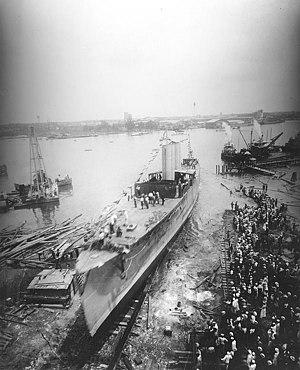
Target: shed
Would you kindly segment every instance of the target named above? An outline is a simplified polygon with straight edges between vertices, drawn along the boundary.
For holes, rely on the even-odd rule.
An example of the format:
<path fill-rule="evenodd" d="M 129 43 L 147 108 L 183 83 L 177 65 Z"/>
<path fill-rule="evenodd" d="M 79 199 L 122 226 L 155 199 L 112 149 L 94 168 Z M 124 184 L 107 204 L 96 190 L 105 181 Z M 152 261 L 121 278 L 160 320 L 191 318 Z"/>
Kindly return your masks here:
<path fill-rule="evenodd" d="M 69 269 L 45 269 L 36 275 L 28 286 L 26 291 L 23 297 L 26 303 L 51 304 L 57 305 L 61 305 L 65 307 L 70 305 L 72 299 L 78 289 L 78 285 L 75 280 L 76 271 Z"/>

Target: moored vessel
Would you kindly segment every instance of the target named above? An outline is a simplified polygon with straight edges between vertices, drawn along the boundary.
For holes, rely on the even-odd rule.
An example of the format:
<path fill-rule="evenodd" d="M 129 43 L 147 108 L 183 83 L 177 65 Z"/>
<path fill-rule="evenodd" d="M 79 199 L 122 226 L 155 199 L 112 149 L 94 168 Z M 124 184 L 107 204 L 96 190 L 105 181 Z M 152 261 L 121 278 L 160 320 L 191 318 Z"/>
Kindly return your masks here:
<path fill-rule="evenodd" d="M 60 188 L 72 187 L 72 178 L 67 175 L 63 178 L 60 177 L 60 174 L 56 179 L 55 181 L 59 189 Z"/>
<path fill-rule="evenodd" d="M 234 145 L 232 141 L 232 134 L 231 127 L 225 122 L 223 122 L 223 126 L 225 131 L 225 143 L 221 153 L 221 158 L 224 162 L 236 164 L 244 164 L 250 160 L 251 154 L 248 150 L 244 149 L 242 149 L 238 152 Z"/>
<path fill-rule="evenodd" d="M 193 157 L 189 142 L 189 155 L 181 161 L 181 143 L 165 139 L 161 145 L 162 153 L 162 165 L 160 170 L 149 173 L 145 181 L 138 180 L 131 189 L 131 193 L 123 196 L 118 202 L 106 209 L 101 216 L 96 234 L 80 254 L 76 265 L 77 273 L 81 275 L 84 281 L 81 298 L 87 325 L 90 333 L 93 336 L 116 308 L 134 293 L 166 251 L 168 244 L 178 232 L 188 218 L 197 200 L 199 191 L 200 171 L 198 160 Z"/>
<path fill-rule="evenodd" d="M 257 120 L 253 118 L 253 130 L 251 130 L 251 137 L 250 142 L 248 145 L 248 149 L 252 156 L 259 160 L 267 158 L 273 152 L 271 151 L 276 151 L 275 146 L 274 148 L 275 142 L 283 135 L 283 131 L 268 141 L 264 140 L 263 135 L 260 124 Z M 252 137 L 253 131 L 255 131 L 258 135 L 258 140 L 254 141 Z"/>
<path fill-rule="evenodd" d="M 242 149 L 238 152 L 231 141 L 226 142 L 223 149 L 221 153 L 221 159 L 226 162 L 230 163 L 241 164 L 247 164 L 251 163 L 251 160 L 261 161 L 266 159 L 271 156 L 272 153 L 281 151 L 281 147 L 276 147 L 275 143 L 283 134 L 283 132 L 279 133 L 268 141 L 264 140 L 262 131 L 261 130 L 260 123 L 255 119 L 252 120 L 253 126 L 253 130 L 251 130 L 251 136 L 249 144 L 242 134 L 241 130 L 239 130 L 242 137 L 247 147 Z M 255 131 L 259 138 L 257 141 L 253 140 L 253 131 Z"/>

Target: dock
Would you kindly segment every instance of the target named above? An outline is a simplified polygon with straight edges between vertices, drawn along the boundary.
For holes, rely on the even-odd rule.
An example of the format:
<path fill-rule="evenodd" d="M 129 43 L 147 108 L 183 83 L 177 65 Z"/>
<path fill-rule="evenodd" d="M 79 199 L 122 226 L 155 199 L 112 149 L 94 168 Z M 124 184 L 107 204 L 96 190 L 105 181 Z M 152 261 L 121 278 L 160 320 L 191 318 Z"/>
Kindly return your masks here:
<path fill-rule="evenodd" d="M 261 162 L 259 162 L 259 165 L 263 167 L 268 166 L 276 166 L 280 167 L 280 166 L 299 165 L 300 163 L 300 157 L 290 158 L 283 157 L 285 158 L 276 158 L 268 160 Z"/>
<path fill-rule="evenodd" d="M 245 172 L 256 172 L 262 174 L 262 175 L 273 176 L 275 175 L 275 172 L 267 170 L 267 169 L 257 166 L 253 165 L 242 165 L 238 166 L 234 165 L 226 166 L 228 165 L 223 165 L 221 171 L 219 165 L 216 165 L 216 174 L 226 175 L 227 174 L 239 174 Z"/>
<path fill-rule="evenodd" d="M 270 176 L 274 176 L 275 172 L 265 169 L 272 167 L 284 167 L 296 165 L 300 164 L 300 156 L 291 157 L 290 155 L 275 155 L 275 154 L 264 160 L 256 161 L 252 163 L 248 162 L 247 163 L 243 162 L 237 163 L 223 163 L 221 166 L 217 164 L 216 167 L 216 174 L 220 174 L 224 175 L 229 174 L 239 174 L 245 172 L 249 172 L 253 171 L 263 175 Z"/>
<path fill-rule="evenodd" d="M 274 176 L 276 172 L 270 171 L 261 167 L 255 166 L 246 166 L 245 168 L 250 171 L 254 171 L 264 175 L 270 176 Z"/>

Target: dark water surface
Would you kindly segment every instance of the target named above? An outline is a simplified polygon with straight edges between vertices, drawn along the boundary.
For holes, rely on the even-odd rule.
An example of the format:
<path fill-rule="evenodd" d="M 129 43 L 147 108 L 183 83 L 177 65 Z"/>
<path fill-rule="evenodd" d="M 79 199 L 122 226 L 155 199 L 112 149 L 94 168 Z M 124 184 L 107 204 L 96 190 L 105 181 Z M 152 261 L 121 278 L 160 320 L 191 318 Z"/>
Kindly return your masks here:
<path fill-rule="evenodd" d="M 87 221 L 99 215 L 103 208 L 119 198 L 122 194 L 123 190 L 128 191 L 128 187 L 136 181 L 149 163 L 149 168 L 154 170 L 159 169 L 159 156 L 155 159 L 155 149 L 159 148 L 159 142 L 162 132 L 154 132 L 149 134 L 140 136 L 131 136 L 127 134 L 108 135 L 88 138 L 47 140 L 43 138 L 39 140 L 44 161 L 48 175 L 54 180 L 59 174 L 63 176 L 69 174 L 73 180 L 73 189 L 60 193 L 60 204 L 39 208 L 31 209 L 11 210 L 0 215 L 0 229 L 12 225 L 18 225 L 26 220 L 28 228 L 32 229 L 62 221 L 82 213 L 80 221 Z M 215 174 L 215 164 L 221 164 L 220 156 L 225 140 L 225 134 L 221 131 L 201 129 L 190 130 L 191 143 L 194 155 L 199 158 L 202 170 L 202 187 L 200 191 L 200 203 L 197 208 L 205 209 L 204 217 L 209 218 L 217 213 L 221 214 L 228 205 L 228 193 L 224 198 L 225 190 L 220 188 L 220 179 Z M 8 177 L 0 177 L 0 191 L 8 192 L 14 188 L 14 183 L 29 183 L 29 140 L 25 138 L 1 139 L 0 153 L 1 163 L 7 164 Z M 300 128 L 300 121 L 288 121 L 282 124 L 266 125 L 262 126 L 264 137 L 268 139 L 283 131 L 283 135 L 276 143 L 282 145 L 291 137 L 295 136 Z M 246 147 L 239 130 L 233 130 L 233 141 L 238 149 Z M 242 131 L 245 138 L 249 142 L 252 126 L 247 126 Z M 169 136 L 175 140 L 185 139 L 185 136 L 173 135 L 170 131 Z M 187 154 L 187 150 L 183 144 L 181 154 Z M 232 179 L 236 184 L 241 180 Z"/>

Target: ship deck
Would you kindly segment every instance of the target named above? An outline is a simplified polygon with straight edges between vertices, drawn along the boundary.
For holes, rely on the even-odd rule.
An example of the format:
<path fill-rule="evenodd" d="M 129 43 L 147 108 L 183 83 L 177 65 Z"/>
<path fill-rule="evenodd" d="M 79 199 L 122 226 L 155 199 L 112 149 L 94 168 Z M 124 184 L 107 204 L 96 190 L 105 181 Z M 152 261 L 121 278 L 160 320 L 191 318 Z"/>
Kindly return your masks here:
<path fill-rule="evenodd" d="M 140 202 L 138 199 L 136 208 L 134 204 L 134 199 L 125 194 L 117 202 L 107 208 L 100 217 L 98 235 L 96 234 L 92 240 L 97 240 L 101 232 L 110 222 L 112 216 L 116 214 L 117 220 L 114 228 L 116 232 L 118 225 L 122 231 L 122 236 L 118 237 L 115 233 L 109 235 L 110 241 L 113 245 L 116 245 L 126 247 L 130 249 L 132 245 L 154 227 L 162 219 L 173 210 L 175 206 L 179 203 L 182 198 L 166 198 L 163 206 L 160 198 L 160 204 L 155 204 L 155 206 L 149 203 L 149 208 L 144 207 L 143 210 Z M 108 249 L 95 250 L 93 249 L 81 252 L 76 266 L 77 271 L 81 273 L 86 272 L 96 267 L 100 267 L 101 266 L 118 255 L 118 251 L 113 250 L 109 247 Z M 127 227 L 132 225 L 133 226 L 129 231 Z M 127 226 L 125 215 L 127 211 Z M 110 279 L 112 282 L 112 277 Z"/>
<path fill-rule="evenodd" d="M 163 219 L 168 214 L 169 214 L 180 201 L 183 197 L 170 198 L 166 198 L 163 205 L 161 199 L 159 199 L 159 204 L 149 204 L 148 208 L 144 205 L 143 209 L 139 198 L 136 199 L 137 206 L 135 208 L 134 199 L 129 192 L 124 194 L 121 198 L 106 209 L 99 218 L 99 231 L 109 224 L 112 216 L 117 215 L 114 231 L 120 226 L 122 233 L 122 237 L 117 237 L 115 233 L 111 235 L 112 240 L 111 241 L 119 245 L 127 245 L 129 246 L 139 239 L 149 231 Z M 192 174 L 196 171 L 196 177 L 198 171 L 185 166 L 179 171 Z"/>
<path fill-rule="evenodd" d="M 142 210 L 140 199 L 137 199 L 137 207 L 135 207 L 133 197 L 128 199 L 128 195 L 124 195 L 111 211 L 110 209 L 108 220 L 102 226 L 109 223 L 111 215 L 117 215 L 115 230 L 119 225 L 122 231 L 122 236 L 117 238 L 116 234 L 112 234 L 112 242 L 116 242 L 118 244 L 122 244 L 129 245 L 133 243 L 154 227 L 160 220 L 164 217 L 174 208 L 181 198 L 166 198 L 163 206 L 160 198 L 160 204 L 149 204 L 149 208 L 144 207 Z M 126 221 L 126 212 L 127 214 L 127 224 Z M 128 228 L 129 225 L 132 228 Z"/>

